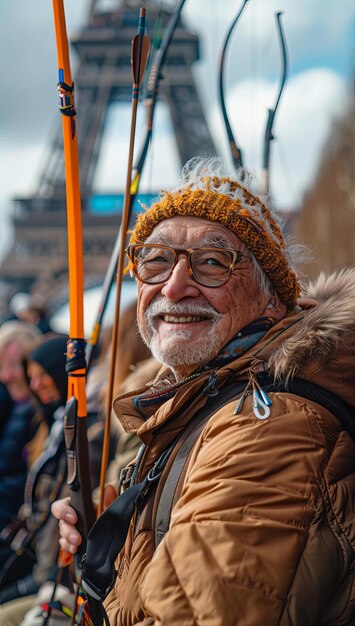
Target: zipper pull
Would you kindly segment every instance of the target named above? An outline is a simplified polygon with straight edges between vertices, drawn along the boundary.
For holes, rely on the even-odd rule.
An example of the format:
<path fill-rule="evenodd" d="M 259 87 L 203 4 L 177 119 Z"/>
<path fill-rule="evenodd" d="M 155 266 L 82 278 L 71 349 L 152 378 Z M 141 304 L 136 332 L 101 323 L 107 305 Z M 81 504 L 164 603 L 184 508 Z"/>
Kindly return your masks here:
<path fill-rule="evenodd" d="M 240 398 L 234 410 L 234 415 L 236 415 L 240 413 L 242 409 L 246 395 L 244 391 L 243 394 Z"/>
<path fill-rule="evenodd" d="M 218 395 L 219 391 L 219 390 L 217 386 L 217 376 L 215 371 L 212 371 L 210 375 L 207 383 L 203 391 L 210 397 L 214 397 Z"/>
<path fill-rule="evenodd" d="M 254 378 L 255 384 L 258 390 L 262 400 L 265 405 L 269 407 L 272 405 L 272 401 L 268 395 L 262 388 L 259 383 L 259 382 L 256 375 Z"/>
<path fill-rule="evenodd" d="M 234 415 L 238 415 L 241 411 L 246 397 L 248 395 L 248 391 L 251 384 L 251 380 L 249 377 L 249 380 L 242 394 L 235 407 L 234 411 Z"/>

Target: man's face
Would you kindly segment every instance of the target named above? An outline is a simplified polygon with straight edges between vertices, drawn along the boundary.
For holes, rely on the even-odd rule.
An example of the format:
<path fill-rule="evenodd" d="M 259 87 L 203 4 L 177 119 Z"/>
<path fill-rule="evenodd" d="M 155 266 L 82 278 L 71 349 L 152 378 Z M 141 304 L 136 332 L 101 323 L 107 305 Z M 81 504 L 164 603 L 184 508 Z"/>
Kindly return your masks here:
<path fill-rule="evenodd" d="M 225 345 L 246 325 L 264 314 L 269 298 L 261 293 L 247 249 L 237 237 L 223 225 L 199 218 L 187 217 L 175 217 L 158 224 L 146 243 L 159 243 L 185 249 L 216 245 L 241 251 L 244 255 L 227 283 L 220 287 L 211 288 L 200 285 L 189 275 L 186 256 L 181 255 L 171 276 L 166 282 L 156 285 L 150 285 L 139 283 L 137 316 L 140 332 L 157 360 L 170 366 L 179 378 L 186 376 L 199 366 L 206 363 L 218 354 Z"/>

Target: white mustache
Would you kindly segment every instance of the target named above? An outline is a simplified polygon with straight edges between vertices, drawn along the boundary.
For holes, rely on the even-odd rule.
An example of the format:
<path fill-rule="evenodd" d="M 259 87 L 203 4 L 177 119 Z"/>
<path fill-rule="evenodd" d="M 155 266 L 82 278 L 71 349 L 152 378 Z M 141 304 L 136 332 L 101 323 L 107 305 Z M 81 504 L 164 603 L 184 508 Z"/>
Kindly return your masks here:
<path fill-rule="evenodd" d="M 205 317 L 209 318 L 215 321 L 219 320 L 222 316 L 211 304 L 202 304 L 191 302 L 173 302 L 169 301 L 164 298 L 160 298 L 152 301 L 146 310 L 146 316 L 150 322 L 155 318 L 165 314 L 190 315 Z"/>

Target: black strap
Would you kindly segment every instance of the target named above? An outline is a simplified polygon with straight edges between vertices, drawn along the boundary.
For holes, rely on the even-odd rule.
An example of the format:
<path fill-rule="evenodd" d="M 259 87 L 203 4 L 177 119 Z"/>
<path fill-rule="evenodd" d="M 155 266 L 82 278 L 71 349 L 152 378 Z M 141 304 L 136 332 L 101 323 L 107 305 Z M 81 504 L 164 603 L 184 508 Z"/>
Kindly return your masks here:
<path fill-rule="evenodd" d="M 155 548 L 161 542 L 169 527 L 174 498 L 179 481 L 191 451 L 206 423 L 215 412 L 234 399 L 236 400 L 246 385 L 241 386 L 229 385 L 223 388 L 213 404 L 207 403 L 201 411 L 199 423 L 194 422 L 194 427 L 187 436 L 172 464 L 159 500 L 155 523 Z M 268 374 L 262 374 L 257 377 L 264 390 L 281 393 L 290 393 L 310 400 L 324 407 L 338 419 L 344 429 L 355 439 L 355 424 L 353 420 L 355 413 L 353 409 L 339 398 L 327 390 L 313 383 L 300 379 L 294 379 L 287 384 L 281 381 L 276 383 Z"/>
<path fill-rule="evenodd" d="M 163 489 L 163 491 L 160 497 L 156 516 L 155 531 L 155 548 L 157 547 L 167 531 L 167 524 L 169 525 L 172 507 L 177 485 L 186 463 L 188 456 L 204 427 L 206 422 L 210 419 L 210 412 L 190 433 L 179 450 L 174 460 Z"/>
<path fill-rule="evenodd" d="M 116 576 L 114 565 L 115 559 L 122 549 L 126 540 L 130 523 L 136 506 L 141 498 L 145 497 L 152 487 L 160 477 L 162 471 L 176 443 L 175 439 L 168 449 L 164 451 L 142 482 L 131 486 L 114 501 L 102 514 L 96 521 L 88 534 L 86 552 L 81 562 L 82 568 L 82 585 L 86 593 L 96 600 L 101 601 L 105 598 L 113 586 Z"/>
<path fill-rule="evenodd" d="M 326 409 L 336 417 L 342 426 L 349 434 L 355 442 L 355 411 L 352 407 L 330 391 L 314 383 L 302 379 L 294 378 L 286 384 L 283 382 L 271 382 L 269 377 L 269 383 L 263 384 L 262 377 L 257 376 L 263 387 L 268 391 L 290 393 L 307 399 L 316 403 Z"/>

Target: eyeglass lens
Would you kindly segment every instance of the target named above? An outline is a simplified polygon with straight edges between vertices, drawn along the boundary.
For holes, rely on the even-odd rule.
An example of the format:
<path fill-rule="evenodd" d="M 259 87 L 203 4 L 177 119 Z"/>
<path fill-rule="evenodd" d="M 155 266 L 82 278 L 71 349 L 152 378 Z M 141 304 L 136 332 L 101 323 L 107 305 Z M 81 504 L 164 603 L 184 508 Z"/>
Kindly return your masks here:
<path fill-rule="evenodd" d="M 224 283 L 227 279 L 230 273 L 230 269 L 233 259 L 233 255 L 231 251 L 216 248 L 202 249 L 191 250 L 190 259 L 190 265 L 194 279 L 201 284 L 207 286 L 217 286 Z M 135 249 L 136 262 L 135 265 L 138 277 L 143 281 L 152 284 L 163 282 L 168 278 L 173 268 L 175 261 L 175 255 L 172 249 L 155 246 L 142 246 Z"/>

